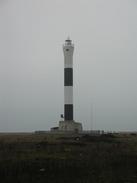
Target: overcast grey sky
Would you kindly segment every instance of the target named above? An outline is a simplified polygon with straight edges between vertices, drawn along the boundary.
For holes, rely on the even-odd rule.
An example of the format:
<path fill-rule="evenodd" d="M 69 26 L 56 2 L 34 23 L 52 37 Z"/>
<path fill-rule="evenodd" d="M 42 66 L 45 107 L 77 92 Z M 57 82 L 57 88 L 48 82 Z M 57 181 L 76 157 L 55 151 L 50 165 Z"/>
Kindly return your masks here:
<path fill-rule="evenodd" d="M 0 131 L 22 131 L 47 130 L 51 127 L 58 125 L 60 118 L 60 114 L 63 113 L 64 93 L 63 83 L 64 60 L 63 56 L 62 45 L 69 34 L 75 45 L 74 58 L 74 94 L 75 120 L 83 123 L 84 129 L 90 129 L 92 125 L 93 129 L 112 130 L 137 130 L 137 0 L 0 0 Z"/>

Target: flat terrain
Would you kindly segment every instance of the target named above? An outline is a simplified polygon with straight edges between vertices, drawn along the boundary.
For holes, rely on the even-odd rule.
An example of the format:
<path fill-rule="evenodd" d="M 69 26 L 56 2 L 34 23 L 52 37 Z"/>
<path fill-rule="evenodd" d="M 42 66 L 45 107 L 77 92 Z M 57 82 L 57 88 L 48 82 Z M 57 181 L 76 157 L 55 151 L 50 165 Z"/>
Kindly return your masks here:
<path fill-rule="evenodd" d="M 70 183 L 137 183 L 137 134 L 123 135 L 110 135 L 112 134 L 97 136 L 95 137 L 87 135 L 82 136 L 76 135 L 69 135 L 43 134 L 31 134 L 27 133 L 13 134 L 4 134 L 0 133 L 0 182 L 3 183 Z"/>

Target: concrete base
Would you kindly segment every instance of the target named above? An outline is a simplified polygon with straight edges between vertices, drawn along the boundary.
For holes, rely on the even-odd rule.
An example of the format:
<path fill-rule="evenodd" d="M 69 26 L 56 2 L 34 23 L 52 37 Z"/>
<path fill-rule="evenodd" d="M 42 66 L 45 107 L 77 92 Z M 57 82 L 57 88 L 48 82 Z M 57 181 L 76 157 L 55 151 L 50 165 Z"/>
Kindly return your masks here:
<path fill-rule="evenodd" d="M 81 132 L 82 130 L 82 124 L 74 121 L 59 121 L 59 131 L 64 131 L 65 132 L 67 131 L 70 132 L 68 131 L 73 132 Z"/>

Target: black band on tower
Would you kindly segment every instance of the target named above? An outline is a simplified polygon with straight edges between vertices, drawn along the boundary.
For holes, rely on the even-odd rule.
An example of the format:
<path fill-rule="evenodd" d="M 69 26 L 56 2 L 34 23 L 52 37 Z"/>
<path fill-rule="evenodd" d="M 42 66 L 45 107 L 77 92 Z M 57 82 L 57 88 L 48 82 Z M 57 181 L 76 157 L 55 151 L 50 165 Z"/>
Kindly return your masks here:
<path fill-rule="evenodd" d="M 73 69 L 71 68 L 65 68 L 64 71 L 64 86 L 73 86 Z"/>
<path fill-rule="evenodd" d="M 65 119 L 66 120 L 73 120 L 73 104 L 65 104 L 64 107 L 64 111 L 65 117 L 64 115 Z"/>

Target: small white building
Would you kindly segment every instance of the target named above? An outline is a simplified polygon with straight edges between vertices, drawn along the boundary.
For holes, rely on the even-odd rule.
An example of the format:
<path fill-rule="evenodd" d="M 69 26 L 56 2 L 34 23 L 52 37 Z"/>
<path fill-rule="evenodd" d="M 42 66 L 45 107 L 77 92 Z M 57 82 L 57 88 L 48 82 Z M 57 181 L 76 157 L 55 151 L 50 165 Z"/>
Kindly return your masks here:
<path fill-rule="evenodd" d="M 67 131 L 70 132 L 68 131 L 75 132 L 81 132 L 82 130 L 82 124 L 74 121 L 60 121 L 59 124 L 59 131 Z"/>

